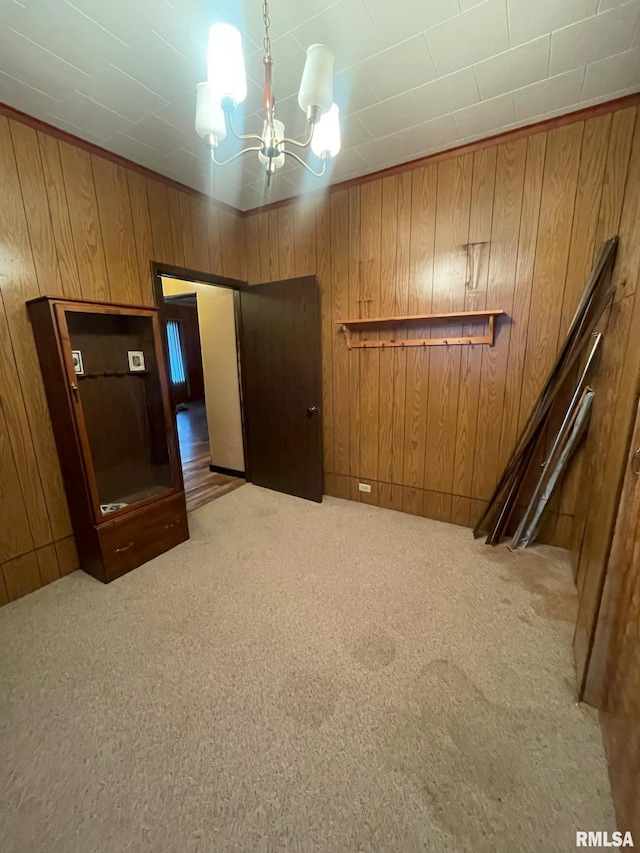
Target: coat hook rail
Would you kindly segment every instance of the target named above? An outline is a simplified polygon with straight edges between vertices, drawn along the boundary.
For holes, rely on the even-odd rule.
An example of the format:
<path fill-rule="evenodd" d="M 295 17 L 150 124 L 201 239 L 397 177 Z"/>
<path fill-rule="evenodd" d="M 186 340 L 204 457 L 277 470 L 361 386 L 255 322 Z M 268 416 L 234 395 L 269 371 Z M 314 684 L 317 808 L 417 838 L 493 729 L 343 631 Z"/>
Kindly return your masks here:
<path fill-rule="evenodd" d="M 506 312 L 500 309 L 425 314 L 390 317 L 366 318 L 338 321 L 337 325 L 342 326 L 348 349 L 368 349 L 392 347 L 469 345 L 486 345 L 493 346 L 495 341 L 495 319 Z M 377 340 L 354 340 L 354 332 L 363 331 L 375 331 L 390 327 L 403 327 L 428 326 L 435 325 L 451 325 L 486 324 L 487 332 L 483 335 L 476 335 L 418 338 L 397 340 L 395 332 L 388 338 Z"/>

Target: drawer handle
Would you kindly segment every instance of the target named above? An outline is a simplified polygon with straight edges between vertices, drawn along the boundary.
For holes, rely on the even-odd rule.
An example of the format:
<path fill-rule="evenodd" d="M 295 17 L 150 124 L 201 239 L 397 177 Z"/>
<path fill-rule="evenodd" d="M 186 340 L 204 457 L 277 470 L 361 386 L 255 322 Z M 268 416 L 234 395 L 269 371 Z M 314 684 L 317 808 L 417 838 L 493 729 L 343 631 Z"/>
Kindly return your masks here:
<path fill-rule="evenodd" d="M 115 553 L 119 553 L 124 552 L 131 548 L 134 544 L 133 542 L 130 542 L 126 545 L 115 549 Z"/>
<path fill-rule="evenodd" d="M 636 450 L 632 458 L 631 467 L 633 474 L 640 475 L 640 445 Z"/>
<path fill-rule="evenodd" d="M 165 524 L 164 527 L 165 530 L 168 530 L 178 525 L 178 520 L 177 520 L 173 522 L 168 524 Z"/>

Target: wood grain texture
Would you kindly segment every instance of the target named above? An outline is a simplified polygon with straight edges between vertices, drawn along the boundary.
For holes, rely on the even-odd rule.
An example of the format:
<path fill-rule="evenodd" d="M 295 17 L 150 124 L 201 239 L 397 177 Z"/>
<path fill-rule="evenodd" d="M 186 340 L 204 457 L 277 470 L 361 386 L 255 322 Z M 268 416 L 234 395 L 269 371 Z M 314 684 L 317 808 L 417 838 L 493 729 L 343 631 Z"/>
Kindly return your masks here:
<path fill-rule="evenodd" d="M 208 234 L 209 256 L 209 269 L 213 272 L 221 271 L 223 268 L 220 225 L 218 210 L 213 204 L 210 204 L 207 213 Z M 246 277 L 243 273 L 243 278 Z M 255 280 L 260 280 L 259 277 Z"/>
<path fill-rule="evenodd" d="M 348 475 L 350 470 L 349 453 L 350 429 L 349 356 L 343 337 L 338 328 L 332 322 L 332 338 L 333 414 L 334 424 L 333 433 L 334 449 L 333 453 L 334 469 L 332 473 Z M 339 318 L 348 307 L 349 289 L 348 263 L 349 249 L 348 231 L 349 215 L 349 193 L 332 193 L 330 217 L 331 239 L 330 243 L 332 256 L 331 267 L 332 302 L 333 320 Z"/>
<path fill-rule="evenodd" d="M 494 347 L 482 347 L 477 432 L 473 468 L 473 482 L 471 493 L 474 498 L 487 499 L 490 495 L 501 471 L 499 464 L 502 415 L 509 358 L 511 324 L 508 320 L 513 314 L 520 226 L 523 199 L 526 158 L 526 140 L 500 145 L 497 154 L 496 173 L 487 288 L 487 306 L 499 305 L 506 312 L 507 318 L 498 318 L 498 331 Z"/>
<path fill-rule="evenodd" d="M 79 562 L 75 542 L 73 536 L 56 541 L 55 546 L 60 572 L 60 576 L 62 577 L 71 573 L 79 569 Z"/>
<path fill-rule="evenodd" d="M 605 320 L 603 345 L 599 370 L 592 383 L 596 392 L 588 441 L 585 445 L 576 509 L 573 547 L 578 555 L 576 573 L 579 595 L 579 607 L 574 644 L 574 648 L 580 684 L 586 679 L 598 616 L 621 489 L 640 380 L 640 302 L 637 291 L 633 289 L 629 293 L 616 300 Z M 621 288 L 621 270 L 637 272 L 640 267 L 640 219 L 638 215 L 638 196 L 640 192 L 640 119 L 636 117 L 619 224 L 620 245 L 612 280 Z M 591 499 L 593 483 L 598 483 L 598 500 Z"/>
<path fill-rule="evenodd" d="M 169 222 L 169 230 L 171 237 L 173 263 L 179 266 L 185 266 L 185 243 L 190 247 L 191 235 L 190 208 L 183 203 L 181 208 L 181 197 L 184 195 L 174 188 L 166 187 L 166 210 Z"/>
<path fill-rule="evenodd" d="M 90 299 L 114 299 L 133 304 L 153 304 L 150 262 L 180 263 L 186 248 L 196 269 L 224 274 L 219 222 L 220 208 L 108 159 L 3 116 L 0 120 L 0 175 L 4 199 L 0 211 L 0 425 L 0 603 L 9 601 L 76 569 L 78 562 L 63 485 L 31 329 L 24 301 L 42 295 Z M 241 267 L 240 219 L 229 211 L 222 211 L 227 248 L 225 262 L 232 275 Z"/>
<path fill-rule="evenodd" d="M 396 348 L 379 351 L 379 391 L 378 468 L 377 479 L 386 483 L 397 483 L 402 481 L 405 377 L 406 369 L 406 353 Z M 381 280 L 387 285 L 381 290 L 380 311 L 382 316 L 396 316 L 401 313 L 397 293 L 398 277 L 404 277 L 398 259 L 399 229 L 398 202 L 399 176 L 392 176 L 382 183 Z M 371 353 L 366 353 L 360 358 L 368 358 Z"/>
<path fill-rule="evenodd" d="M 50 541 L 53 537 L 46 505 L 45 494 L 38 468 L 36 452 L 10 338 L 8 324 L 3 300 L 0 296 L 0 398 L 12 402 L 2 413 L 2 428 L 6 455 L 2 466 L 4 487 L 10 490 L 7 494 L 7 500 L 11 501 L 12 512 L 0 518 L 0 539 L 7 543 L 14 541 L 14 546 L 8 546 L 4 557 L 14 556 Z M 14 528 L 13 513 L 17 513 L 19 518 L 29 518 L 30 537 L 25 537 L 20 524 Z M 23 545 L 16 548 L 15 542 L 23 541 Z M 23 473 L 18 482 L 17 471 Z M 7 451 L 10 446 L 11 456 Z M 19 493 L 22 499 L 18 500 Z"/>
<path fill-rule="evenodd" d="M 127 177 L 135 243 L 136 264 L 142 304 L 150 305 L 154 303 L 153 290 L 150 271 L 150 259 L 154 258 L 153 241 L 149 208 L 145 179 L 137 172 L 129 171 Z"/>
<path fill-rule="evenodd" d="M 24 125 L 10 122 L 10 129 L 19 177 L 37 280 L 40 292 L 60 296 L 64 295 L 52 222 L 45 186 L 45 180 L 36 131 Z"/>
<path fill-rule="evenodd" d="M 494 347 L 419 347 L 348 351 L 339 325 L 323 332 L 325 475 L 342 496 L 371 503 L 391 501 L 388 486 L 402 485 L 401 509 L 473 526 L 509 454 L 570 320 L 599 242 L 617 231 L 622 208 L 636 107 L 626 104 L 616 112 L 607 111 L 528 134 L 518 134 L 463 155 L 455 154 L 344 188 L 333 188 L 324 202 L 329 215 L 316 221 L 316 272 L 320 264 L 320 246 L 325 267 L 330 269 L 330 293 L 324 293 L 323 328 L 329 312 L 333 323 L 342 319 L 488 308 L 503 309 Z M 244 220 L 247 252 L 253 249 L 252 269 L 265 281 L 290 268 L 290 216 L 280 206 L 250 213 Z M 547 541 L 580 549 L 573 536 L 575 496 L 581 476 L 579 466 L 569 478 L 574 492 L 556 499 L 541 535 Z M 294 214 L 294 264 L 310 253 L 297 202 L 287 205 Z M 475 293 L 468 288 L 468 243 L 487 243 L 481 252 Z M 622 246 L 619 262 L 631 270 L 635 260 Z M 370 495 L 357 492 L 358 481 L 373 483 Z M 358 330 L 353 335 L 379 337 L 379 330 Z M 425 336 L 422 328 L 404 330 L 412 337 Z"/>
<path fill-rule="evenodd" d="M 68 205 L 58 142 L 55 138 L 42 133 L 37 133 L 38 143 L 44 178 L 46 197 L 41 199 L 41 203 L 46 203 L 49 212 L 55 245 L 63 295 L 69 298 L 81 298 L 82 294 Z"/>
<path fill-rule="evenodd" d="M 473 157 L 469 155 L 438 164 L 438 172 L 434 278 L 433 283 L 432 312 L 460 311 L 464 309 L 467 275 L 467 254 L 466 245 L 469 241 Z M 461 346 L 435 348 L 430 357 L 426 447 L 439 449 L 436 454 L 427 454 L 425 460 L 424 487 L 431 491 L 451 494 L 453 489 L 460 376 Z M 451 326 L 444 327 L 431 326 L 431 337 L 460 336 L 463 326 Z"/>
<path fill-rule="evenodd" d="M 92 157 L 92 165 L 101 231 L 110 290 L 112 300 L 120 303 L 141 304 L 142 298 L 136 252 L 135 236 L 126 170 L 102 158 Z"/>
<path fill-rule="evenodd" d="M 584 128 L 569 253 L 557 347 L 562 345 L 580 299 L 599 244 L 606 238 L 597 233 L 600 216 L 606 159 L 611 131 L 611 116 L 607 115 L 586 122 Z M 607 238 L 613 235 L 607 233 Z"/>
<path fill-rule="evenodd" d="M 584 138 L 584 124 L 580 123 L 548 132 L 536 250 L 527 335 L 527 343 L 519 415 L 519 430 L 523 427 L 556 358 L 562 317 L 563 295 L 566 283 L 572 227 L 576 205 L 579 170 Z M 537 470 L 543 462 L 554 433 L 554 423 L 549 423 L 534 454 L 523 487 L 526 494 L 534 488 Z M 550 511 L 556 511 L 558 498 L 555 495 L 550 505 Z"/>
<path fill-rule="evenodd" d="M 316 223 L 317 203 L 313 200 L 295 204 L 293 225 L 294 233 L 294 276 L 302 276 L 316 273 L 319 266 L 317 258 L 317 227 Z"/>
<path fill-rule="evenodd" d="M 37 557 L 35 552 L 31 552 L 0 565 L 9 602 L 14 601 L 38 589 L 43 585 L 40 575 Z"/>
<path fill-rule="evenodd" d="M 60 578 L 60 569 L 55 544 L 51 544 L 36 550 L 36 555 L 41 583 L 45 585 L 54 581 Z"/>
<path fill-rule="evenodd" d="M 632 614 L 639 601 L 634 602 L 635 588 L 640 578 L 640 563 L 634 564 L 634 556 L 638 552 L 640 528 L 640 477 L 635 473 L 637 449 L 640 445 L 640 407 L 637 407 L 633 432 L 627 453 L 627 462 L 608 565 L 602 603 L 599 614 L 588 676 L 585 680 L 584 698 L 591 704 L 603 710 L 607 708 L 610 694 L 625 688 L 625 679 L 629 677 L 633 680 L 637 676 L 632 671 L 624 673 L 622 654 L 630 638 L 640 636 L 633 628 L 634 618 Z"/>
<path fill-rule="evenodd" d="M 278 241 L 278 249 L 280 262 L 279 269 L 279 276 L 282 278 L 292 278 L 295 274 L 295 238 L 294 223 L 296 215 L 296 208 L 298 204 L 279 208 L 276 214 Z"/>
<path fill-rule="evenodd" d="M 627 207 L 635 202 L 634 193 L 626 194 L 626 185 L 631 148 L 637 117 L 637 108 L 633 107 L 613 114 L 598 223 L 597 242 L 599 243 L 618 233 L 622 208 L 624 199 Z M 627 287 L 633 287 L 633 281 L 629 280 Z M 622 298 L 619 293 L 616 298 Z"/>
<path fill-rule="evenodd" d="M 568 330 L 578 304 L 597 249 L 601 241 L 596 243 L 599 216 L 601 204 L 604 172 L 611 130 L 611 116 L 603 116 L 586 122 L 584 133 L 568 264 L 557 347 L 560 348 Z M 577 492 L 583 460 L 583 448 L 580 448 L 556 502 L 563 513 L 572 515 L 575 511 Z M 577 367 L 572 374 L 571 386 L 575 385 L 579 371 Z M 570 392 L 568 388 L 562 398 L 568 403 Z M 559 428 L 558 417 L 554 419 L 554 428 Z"/>
<path fill-rule="evenodd" d="M 381 315 L 381 283 L 383 196 L 382 182 L 373 182 L 362 187 L 360 193 L 361 208 L 360 213 L 360 269 L 361 317 L 375 317 Z M 360 379 L 359 383 L 360 397 L 359 422 L 360 428 L 358 476 L 376 480 L 378 474 L 379 446 L 380 350 L 368 350 L 360 353 Z M 377 332 L 363 333 L 364 339 L 375 339 Z M 389 284 L 385 280 L 385 293 Z M 387 197 L 387 205 L 391 203 Z"/>
<path fill-rule="evenodd" d="M 190 210 L 191 234 L 191 253 L 189 266 L 193 269 L 200 270 L 207 272 L 212 271 L 210 263 L 210 255 L 208 243 L 209 235 L 208 206 L 204 201 L 193 196 L 186 196 Z"/>
<path fill-rule="evenodd" d="M 270 222 L 270 218 L 266 214 L 258 218 L 258 240 L 256 247 L 258 254 L 259 267 L 260 271 L 257 281 L 262 282 L 271 280 L 278 277 L 274 274 L 272 276 L 271 263 Z"/>
<path fill-rule="evenodd" d="M 353 186 L 360 186 L 368 182 L 379 180 L 390 176 L 436 164 L 442 161 L 469 154 L 499 145 L 505 142 L 514 142 L 520 139 L 550 131 L 557 128 L 635 107 L 640 101 L 640 93 L 636 92 L 575 111 L 555 116 L 454 147 L 366 174 L 339 182 L 333 185 L 332 189 L 349 189 Z M 295 197 L 265 204 L 244 212 L 243 218 L 262 214 L 294 202 L 299 199 Z M 0 115 L 3 108 L 0 103 Z M 9 107 L 9 113 L 14 112 Z"/>
<path fill-rule="evenodd" d="M 511 451 L 546 364 L 552 360 L 581 284 L 582 250 L 624 227 L 617 269 L 631 281 L 635 263 L 631 223 L 637 216 L 638 191 L 627 188 L 637 108 L 626 103 L 623 109 L 549 130 L 545 126 L 463 154 L 454 153 L 403 172 L 290 205 L 291 212 L 263 211 L 241 219 L 202 200 L 185 203 L 182 191 L 131 169 L 126 172 L 133 239 L 124 237 L 142 299 L 150 259 L 180 265 L 186 254 L 202 264 L 207 256 L 201 244 L 206 228 L 209 271 L 260 281 L 278 279 L 282 269 L 319 276 L 323 308 L 323 401 L 324 461 L 328 484 L 345 497 L 359 499 L 358 478 L 377 484 L 368 501 L 382 500 L 411 513 L 429 512 L 471 525 L 484 505 L 481 496 Z M 17 188 L 18 238 L 3 247 L 1 290 L 7 293 L 8 360 L 0 375 L 10 454 L 21 492 L 19 512 L 30 521 L 24 547 L 30 550 L 56 541 L 56 554 L 70 550 L 69 528 L 53 518 L 65 501 L 56 499 L 55 470 L 40 444 L 50 431 L 46 407 L 40 410 L 30 330 L 19 317 L 26 294 L 38 294 L 46 266 L 66 296 L 96 298 L 96 291 L 109 292 L 115 278 L 103 229 L 107 213 L 95 165 L 98 157 L 37 130 L 37 153 L 29 134 L 8 128 L 0 167 L 4 186 Z M 510 316 L 500 321 L 496 346 L 508 340 L 507 350 L 473 352 L 467 347 L 433 348 L 409 348 L 396 363 L 390 353 L 348 351 L 336 321 L 346 316 L 369 317 L 385 303 L 409 314 L 489 305 L 485 298 L 491 285 L 497 297 L 511 298 Z M 483 254 L 479 280 L 487 293 L 468 294 L 466 244 L 490 230 L 489 247 Z M 568 497 L 553 525 L 557 542 L 566 543 L 568 528 L 584 529 L 586 521 Z M 594 238 L 594 212 L 584 200 L 600 197 Z M 14 139 L 20 138 L 27 156 L 14 158 Z M 391 391 L 381 408 L 380 386 Z M 573 536 L 573 551 L 580 551 L 581 535 Z M 625 357 L 617 346 L 610 361 Z"/>
<path fill-rule="evenodd" d="M 153 246 L 153 257 L 155 261 L 171 264 L 177 263 L 174 253 L 168 203 L 167 187 L 162 183 L 146 180 Z"/>
<path fill-rule="evenodd" d="M 621 499 L 608 566 L 602 604 L 598 619 L 591 661 L 585 686 L 585 700 L 599 709 L 619 829 L 638 835 L 640 831 L 640 800 L 637 795 L 640 784 L 640 675 L 638 667 L 640 656 L 640 478 L 635 471 L 636 455 L 640 442 L 640 411 L 639 407 L 629 449 Z"/>
<path fill-rule="evenodd" d="M 260 239 L 259 227 L 260 225 L 260 219 L 256 217 L 252 217 L 247 219 L 244 225 L 244 247 L 246 280 L 251 284 L 261 283 L 260 253 L 259 251 Z"/>
<path fill-rule="evenodd" d="M 82 297 L 98 301 L 109 301 L 111 298 L 94 181 L 91 158 L 88 153 L 78 148 L 61 142 L 59 146 L 74 247 L 81 286 Z"/>
<path fill-rule="evenodd" d="M 410 224 L 409 273 L 407 300 L 407 310 L 409 314 L 428 313 L 432 309 L 436 211 L 437 205 L 437 167 L 431 166 L 415 171 L 412 175 L 412 191 Z M 411 348 L 407 353 L 405 410 L 403 485 L 420 489 L 424 483 L 427 411 L 429 382 L 430 348 Z M 405 492 L 405 499 L 413 506 L 412 492 Z M 418 335 L 418 330 L 410 329 L 409 336 Z"/>
<path fill-rule="evenodd" d="M 357 312 L 353 315 L 361 318 L 363 309 L 362 294 L 361 227 L 361 196 L 359 187 L 354 187 L 348 191 L 348 239 L 347 262 L 347 310 Z M 360 371 L 362 360 L 359 354 L 354 358 L 348 356 L 348 394 L 349 398 L 348 469 L 353 476 L 358 476 L 360 471 L 360 403 L 361 399 L 360 382 Z M 341 348 L 345 347 L 341 335 Z"/>
<path fill-rule="evenodd" d="M 221 208 L 217 208 L 221 238 L 223 269 L 223 275 L 240 280 L 245 280 L 244 263 L 244 254 L 241 250 L 243 221 L 231 211 Z"/>
<path fill-rule="evenodd" d="M 514 295 L 510 320 L 509 351 L 509 361 L 505 379 L 505 389 L 501 428 L 499 468 L 503 469 L 517 442 L 524 370 L 528 341 L 528 330 L 535 259 L 547 140 L 546 134 L 540 134 L 527 140 L 527 149 L 521 221 L 520 226 Z"/>
<path fill-rule="evenodd" d="M 277 280 L 282 278 L 281 271 L 281 254 L 279 248 L 279 224 L 278 211 L 274 210 L 266 214 L 268 223 L 269 235 L 268 253 L 269 263 L 269 274 L 267 278 L 271 280 Z"/>
<path fill-rule="evenodd" d="M 536 250 L 529 316 L 527 343 L 519 417 L 520 429 L 526 420 L 556 356 L 558 335 L 562 310 L 562 298 L 566 277 L 584 124 L 579 123 L 548 132 Z"/>
<path fill-rule="evenodd" d="M 0 469 L 2 473 L 0 480 L 0 562 L 33 550 L 34 542 L 27 514 L 26 504 L 21 487 L 18 470 L 9 437 L 8 428 L 3 408 L 0 404 Z"/>
<path fill-rule="evenodd" d="M 334 467 L 334 425 L 333 402 L 333 368 L 332 345 L 336 330 L 332 320 L 332 295 L 330 227 L 330 219 L 331 213 L 329 199 L 325 198 L 316 202 L 315 227 L 315 242 L 316 272 L 321 293 L 321 324 L 323 357 L 322 362 L 322 376 L 323 398 L 322 405 L 323 441 L 323 463 L 325 468 L 331 471 Z"/>
<path fill-rule="evenodd" d="M 8 123 L 4 118 L 0 123 L 0 172 L 3 176 L 3 203 L 0 209 L 0 231 L 3 235 L 0 253 L 0 290 L 8 333 L 2 348 L 10 346 L 14 356 L 3 366 L 6 371 L 4 385 L 12 391 L 4 403 L 5 414 L 14 400 L 17 406 L 17 418 L 21 420 L 22 405 L 28 422 L 22 425 L 30 435 L 39 470 L 30 466 L 24 473 L 28 483 L 25 488 L 35 497 L 40 489 L 44 492 L 48 518 L 40 510 L 31 522 L 35 544 L 42 545 L 56 536 L 67 535 L 70 531 L 70 525 L 55 446 L 38 362 L 25 304 L 26 300 L 40 295 L 17 167 Z M 18 441 L 13 430 L 15 447 L 19 445 L 29 455 L 28 441 Z M 11 425 L 16 414 L 10 413 L 6 417 Z M 13 361 L 16 375 L 9 376 Z"/>
<path fill-rule="evenodd" d="M 478 488 L 474 472 L 474 463 L 478 439 L 481 444 L 478 450 L 482 454 L 482 444 L 488 434 L 484 414 L 478 419 L 483 361 L 486 355 L 484 347 L 468 346 L 461 349 L 460 386 L 458 405 L 453 490 L 456 495 L 472 494 L 472 484 Z M 474 155 L 469 230 L 469 244 L 479 243 L 483 244 L 481 268 L 478 272 L 476 286 L 469 288 L 469 259 L 467 255 L 467 279 L 465 297 L 465 310 L 486 310 L 488 296 L 487 292 L 489 263 L 496 255 L 491 246 L 494 200 L 497 194 L 496 175 L 497 148 L 483 150 Z M 477 323 L 463 326 L 463 334 L 476 335 Z M 483 389 L 486 393 L 486 383 Z M 484 406 L 480 411 L 484 413 Z"/>

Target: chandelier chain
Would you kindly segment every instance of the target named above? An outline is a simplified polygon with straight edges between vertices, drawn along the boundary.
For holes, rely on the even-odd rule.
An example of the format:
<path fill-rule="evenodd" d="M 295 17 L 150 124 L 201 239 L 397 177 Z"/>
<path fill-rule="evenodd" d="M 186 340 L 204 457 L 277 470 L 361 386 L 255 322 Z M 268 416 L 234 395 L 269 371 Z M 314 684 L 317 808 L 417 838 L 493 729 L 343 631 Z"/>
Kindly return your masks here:
<path fill-rule="evenodd" d="M 270 13 L 268 0 L 263 0 L 262 10 L 263 12 L 263 21 L 265 29 L 265 36 L 263 42 L 266 57 L 271 58 L 271 41 L 269 32 L 271 23 L 270 18 Z"/>

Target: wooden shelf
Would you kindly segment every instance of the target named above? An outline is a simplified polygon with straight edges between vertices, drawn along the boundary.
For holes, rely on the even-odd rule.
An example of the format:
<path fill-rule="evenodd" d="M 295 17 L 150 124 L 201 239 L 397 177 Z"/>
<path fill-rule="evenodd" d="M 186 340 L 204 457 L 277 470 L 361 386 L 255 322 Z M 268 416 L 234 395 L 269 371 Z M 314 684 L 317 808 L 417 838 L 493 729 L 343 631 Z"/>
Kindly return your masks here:
<path fill-rule="evenodd" d="M 499 309 L 425 314 L 388 317 L 366 318 L 338 321 L 337 325 L 342 326 L 349 349 L 362 348 L 467 345 L 493 345 L 495 333 L 495 318 L 506 312 Z M 390 327 L 395 328 L 410 325 L 444 325 L 448 323 L 458 325 L 485 321 L 488 327 L 487 334 L 480 336 L 457 336 L 434 338 L 406 339 L 396 340 L 395 335 L 386 340 L 354 341 L 351 332 L 360 331 L 373 331 Z"/>
<path fill-rule="evenodd" d="M 117 377 L 120 378 L 127 376 L 146 376 L 148 373 L 147 369 L 142 371 L 113 371 L 91 372 L 87 372 L 80 374 L 75 374 L 78 380 L 89 379 Z"/>

